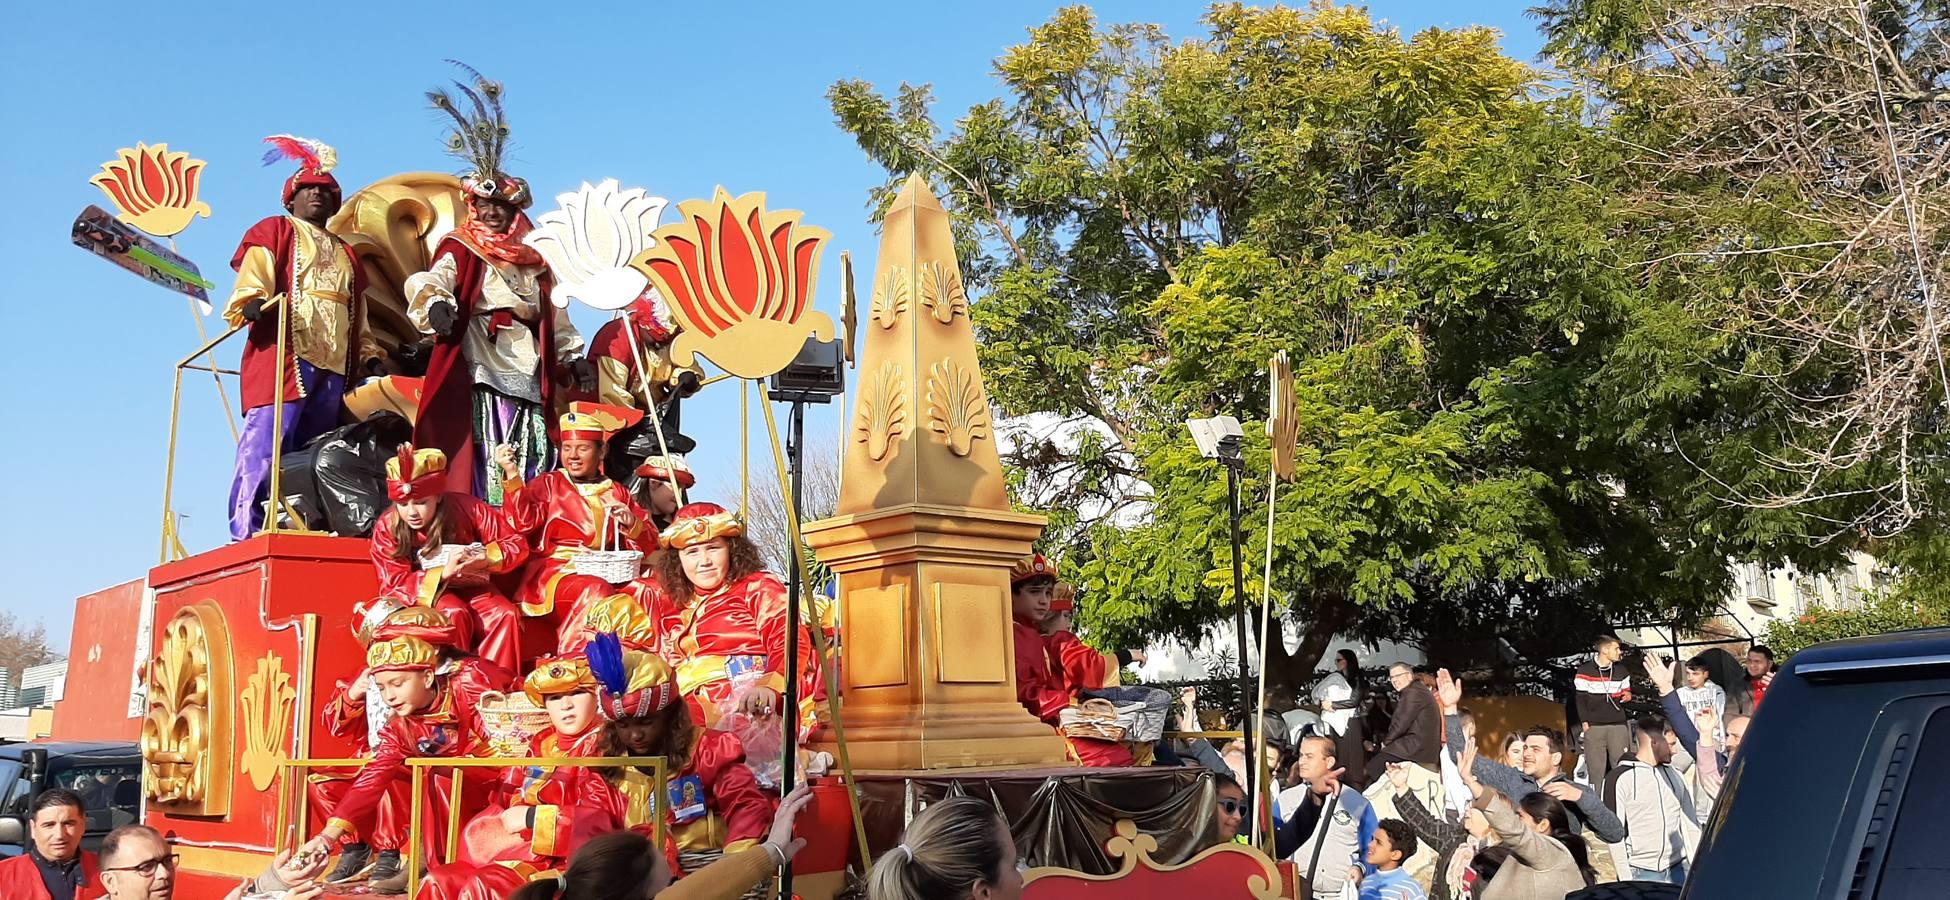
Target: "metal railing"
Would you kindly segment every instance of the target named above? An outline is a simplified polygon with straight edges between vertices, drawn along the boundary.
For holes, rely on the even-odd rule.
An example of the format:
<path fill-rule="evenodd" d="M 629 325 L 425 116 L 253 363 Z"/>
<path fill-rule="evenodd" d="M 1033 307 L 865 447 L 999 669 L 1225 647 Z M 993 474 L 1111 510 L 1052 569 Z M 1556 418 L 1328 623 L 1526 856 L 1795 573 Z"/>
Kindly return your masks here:
<path fill-rule="evenodd" d="M 422 834 L 428 823 L 423 820 L 427 803 L 427 778 L 430 770 L 446 769 L 452 787 L 446 815 L 444 863 L 455 862 L 461 827 L 461 798 L 465 796 L 462 769 L 544 766 L 554 768 L 650 767 L 653 779 L 649 813 L 654 847 L 662 848 L 665 837 L 665 816 L 667 800 L 668 764 L 664 756 L 623 756 L 619 757 L 415 757 L 404 760 L 410 773 L 410 809 L 406 842 L 407 896 L 415 895 L 425 868 Z M 363 758 L 285 759 L 280 765 L 287 775 L 278 802 L 275 834 L 286 835 L 288 822 L 307 832 L 309 825 L 309 778 L 293 779 L 290 773 L 321 768 L 360 768 L 371 761 Z M 295 799 L 289 795 L 294 785 L 297 789 Z"/>

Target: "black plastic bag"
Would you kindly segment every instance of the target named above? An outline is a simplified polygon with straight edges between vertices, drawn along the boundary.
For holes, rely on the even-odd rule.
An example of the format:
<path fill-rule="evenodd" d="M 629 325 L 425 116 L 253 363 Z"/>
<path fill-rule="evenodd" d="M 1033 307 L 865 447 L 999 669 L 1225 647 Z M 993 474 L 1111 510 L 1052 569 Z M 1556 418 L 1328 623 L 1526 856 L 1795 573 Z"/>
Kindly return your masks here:
<path fill-rule="evenodd" d="M 412 425 L 399 415 L 382 411 L 362 422 L 339 427 L 311 441 L 304 449 L 284 455 L 281 489 L 307 527 L 344 536 L 368 537 L 379 515 L 391 504 L 386 491 L 385 463 L 412 437 Z"/>

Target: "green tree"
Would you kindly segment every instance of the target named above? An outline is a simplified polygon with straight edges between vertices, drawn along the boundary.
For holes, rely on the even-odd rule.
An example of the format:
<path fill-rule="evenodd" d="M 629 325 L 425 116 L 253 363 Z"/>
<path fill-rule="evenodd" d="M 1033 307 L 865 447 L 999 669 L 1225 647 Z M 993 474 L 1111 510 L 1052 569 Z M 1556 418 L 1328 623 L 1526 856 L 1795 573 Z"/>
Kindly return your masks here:
<path fill-rule="evenodd" d="M 1190 445 L 1182 420 L 1222 412 L 1247 420 L 1247 594 L 1257 600 L 1267 492 L 1265 360 L 1280 349 L 1293 355 L 1301 429 L 1298 479 L 1279 488 L 1273 538 L 1277 602 L 1305 631 L 1298 653 L 1273 646 L 1268 665 L 1276 685 L 1303 680 L 1335 633 L 1408 638 L 1509 634 L 1540 657 L 1578 646 L 1613 618 L 1660 616 L 1689 622 L 1712 608 L 1727 585 L 1726 558 L 1748 553 L 1767 533 L 1714 523 L 1691 464 L 1643 424 L 1668 390 L 1643 364 L 1679 360 L 1699 371 L 1693 323 L 1684 307 L 1647 304 L 1613 237 L 1631 174 L 1577 97 L 1554 92 L 1535 71 L 1500 54 L 1489 29 L 1428 30 L 1408 38 L 1349 7 L 1211 7 L 1204 36 L 1173 43 L 1154 25 L 1100 25 L 1085 7 L 1066 8 L 995 62 L 1006 95 L 972 107 L 943 134 L 926 87 L 903 85 L 889 98 L 862 81 L 838 82 L 828 93 L 839 123 L 890 176 L 869 203 L 881 211 L 902 178 L 919 171 L 946 197 L 977 300 L 973 312 L 991 397 L 1009 415 L 1068 426 L 1019 433 L 1009 460 L 1020 498 L 1053 515 L 1052 540 L 1089 597 L 1080 619 L 1097 641 L 1117 646 L 1157 635 L 1194 636 L 1232 611 L 1223 476 Z"/>

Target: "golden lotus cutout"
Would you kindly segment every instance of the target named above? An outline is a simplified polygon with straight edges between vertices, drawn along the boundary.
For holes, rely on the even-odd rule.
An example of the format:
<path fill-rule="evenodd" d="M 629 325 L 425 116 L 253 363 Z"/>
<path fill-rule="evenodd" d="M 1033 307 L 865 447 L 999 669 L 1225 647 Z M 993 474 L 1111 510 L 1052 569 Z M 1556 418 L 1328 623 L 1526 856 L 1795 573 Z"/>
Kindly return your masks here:
<path fill-rule="evenodd" d="M 956 314 L 967 315 L 967 298 L 958 271 L 937 261 L 925 264 L 921 270 L 921 289 L 923 304 L 930 309 L 935 320 L 944 325 L 950 324 Z"/>
<path fill-rule="evenodd" d="M 974 440 L 989 437 L 990 415 L 986 399 L 974 373 L 951 358 L 931 365 L 927 389 L 927 416 L 930 429 L 946 436 L 949 449 L 958 456 L 966 456 L 971 452 Z"/>
<path fill-rule="evenodd" d="M 871 319 L 883 329 L 892 328 L 899 318 L 909 307 L 909 288 L 907 274 L 902 266 L 895 264 L 889 266 L 881 278 L 871 302 Z"/>
<path fill-rule="evenodd" d="M 906 388 L 901 367 L 892 361 L 883 361 L 869 386 L 862 392 L 856 414 L 856 431 L 859 440 L 865 443 L 868 456 L 875 461 L 884 459 L 893 441 L 906 434 L 908 426 Z"/>
<path fill-rule="evenodd" d="M 178 611 L 162 631 L 157 653 L 151 663 L 147 714 L 143 722 L 140 743 L 145 769 L 144 789 L 150 804 L 176 815 L 220 816 L 229 813 L 233 753 L 231 711 L 232 664 L 227 629 L 221 610 L 207 599 Z"/>
<path fill-rule="evenodd" d="M 197 197 L 205 161 L 193 159 L 185 152 L 170 152 L 166 143 L 151 146 L 140 142 L 135 147 L 117 150 L 117 158 L 102 164 L 100 173 L 90 179 L 90 183 L 101 189 L 118 211 L 118 219 L 159 238 L 181 233 L 196 216 L 210 217 L 212 208 Z"/>
<path fill-rule="evenodd" d="M 831 233 L 800 223 L 803 213 L 795 210 L 767 211 L 762 191 L 733 198 L 720 186 L 710 201 L 688 200 L 679 204 L 680 220 L 655 231 L 655 244 L 631 262 L 654 283 L 683 327 L 670 348 L 676 366 L 693 365 L 700 354 L 727 372 L 749 380 L 771 376 L 793 360 L 809 335 L 824 341 L 833 339 L 834 325 L 829 316 L 811 309 L 820 253 Z"/>
<path fill-rule="evenodd" d="M 240 761 L 254 788 L 259 791 L 268 790 L 277 774 L 279 762 L 284 758 L 284 742 L 288 731 L 290 714 L 296 696 L 290 676 L 283 671 L 281 659 L 275 654 L 268 653 L 259 659 L 240 696 L 244 708 L 246 747 Z"/>

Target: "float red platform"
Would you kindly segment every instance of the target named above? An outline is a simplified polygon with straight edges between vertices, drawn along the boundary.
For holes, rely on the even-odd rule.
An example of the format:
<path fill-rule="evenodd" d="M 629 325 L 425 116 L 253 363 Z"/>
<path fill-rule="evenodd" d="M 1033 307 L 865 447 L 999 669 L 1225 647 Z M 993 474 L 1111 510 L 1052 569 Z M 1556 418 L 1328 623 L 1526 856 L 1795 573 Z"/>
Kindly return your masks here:
<path fill-rule="evenodd" d="M 167 835 L 183 857 L 177 896 L 193 900 L 221 898 L 241 877 L 259 874 L 271 860 L 281 828 L 289 828 L 304 775 L 280 769 L 286 759 L 345 757 L 353 747 L 311 725 L 340 677 L 358 671 L 361 653 L 351 629 L 351 605 L 374 594 L 376 579 L 365 540 L 308 534 L 271 533 L 156 567 L 147 579 L 155 594 L 154 631 L 150 649 L 150 692 L 140 740 L 148 777 L 145 822 Z"/>

